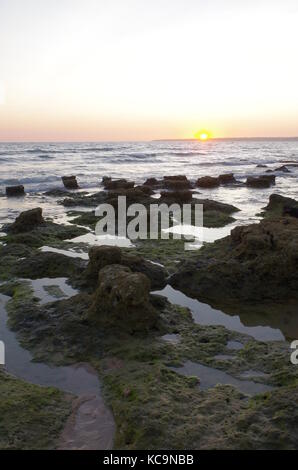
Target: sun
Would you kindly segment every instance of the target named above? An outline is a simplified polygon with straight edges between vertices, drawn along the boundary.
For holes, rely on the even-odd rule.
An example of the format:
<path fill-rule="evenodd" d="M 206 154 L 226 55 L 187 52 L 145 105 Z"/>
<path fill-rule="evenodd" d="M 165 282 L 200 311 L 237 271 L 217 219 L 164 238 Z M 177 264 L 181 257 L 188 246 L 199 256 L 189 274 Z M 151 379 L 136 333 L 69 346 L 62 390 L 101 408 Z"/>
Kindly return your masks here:
<path fill-rule="evenodd" d="M 200 131 L 199 131 L 195 134 L 195 138 L 201 141 L 206 141 L 210 139 L 211 137 L 210 133 L 208 131 L 202 130 Z"/>

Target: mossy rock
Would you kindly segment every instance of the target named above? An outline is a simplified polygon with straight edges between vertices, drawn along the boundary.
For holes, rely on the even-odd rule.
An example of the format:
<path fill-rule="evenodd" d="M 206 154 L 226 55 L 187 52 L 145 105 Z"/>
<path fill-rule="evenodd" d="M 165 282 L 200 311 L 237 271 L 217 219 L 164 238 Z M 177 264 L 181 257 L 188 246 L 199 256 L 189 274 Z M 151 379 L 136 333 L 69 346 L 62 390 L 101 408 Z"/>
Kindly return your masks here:
<path fill-rule="evenodd" d="M 27 383 L 9 375 L 0 369 L 0 394 L 1 398 L 0 403 L 0 449 L 4 450 L 53 449 L 57 447 L 59 437 L 71 412 L 72 404 L 71 397 L 66 395 L 55 388 L 43 387 Z"/>

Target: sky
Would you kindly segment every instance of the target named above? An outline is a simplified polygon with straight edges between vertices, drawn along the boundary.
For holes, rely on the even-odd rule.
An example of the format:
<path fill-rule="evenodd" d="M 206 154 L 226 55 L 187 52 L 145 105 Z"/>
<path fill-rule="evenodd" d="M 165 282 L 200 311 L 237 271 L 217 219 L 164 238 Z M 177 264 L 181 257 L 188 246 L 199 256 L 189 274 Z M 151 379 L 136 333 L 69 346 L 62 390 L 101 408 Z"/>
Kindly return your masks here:
<path fill-rule="evenodd" d="M 0 141 L 95 141 L 191 138 L 202 129 L 207 130 L 214 137 L 283 137 L 298 136 L 298 0 L 59 0 L 0 0 Z"/>

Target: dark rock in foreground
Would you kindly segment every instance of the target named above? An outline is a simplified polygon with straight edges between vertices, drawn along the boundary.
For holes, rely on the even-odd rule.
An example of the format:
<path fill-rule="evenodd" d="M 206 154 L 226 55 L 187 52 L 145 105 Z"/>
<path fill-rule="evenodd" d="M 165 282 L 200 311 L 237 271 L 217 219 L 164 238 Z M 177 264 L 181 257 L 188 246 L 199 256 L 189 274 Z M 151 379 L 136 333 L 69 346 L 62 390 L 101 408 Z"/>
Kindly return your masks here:
<path fill-rule="evenodd" d="M 145 274 L 150 280 L 153 289 L 161 288 L 165 286 L 166 282 L 167 272 L 163 267 L 149 261 L 138 255 L 123 251 L 118 247 L 101 245 L 103 246 L 94 246 L 89 251 L 89 262 L 84 275 L 92 287 L 97 284 L 99 271 L 106 266 L 115 264 L 124 266 L 130 268 L 131 271 Z"/>
<path fill-rule="evenodd" d="M 16 186 L 12 186 L 6 187 L 6 193 L 7 197 L 11 197 L 22 196 L 25 194 L 24 186 L 22 185 L 18 185 Z"/>
<path fill-rule="evenodd" d="M 298 301 L 298 221 L 294 218 L 287 218 L 267 218 L 260 223 L 246 226 L 239 226 L 232 230 L 231 235 L 210 245 L 203 247 L 193 260 L 184 263 L 179 271 L 169 280 L 173 286 L 194 297 L 208 300 L 219 305 L 231 304 L 236 301 L 258 302 L 277 301 Z"/>
<path fill-rule="evenodd" d="M 158 317 L 157 312 L 150 302 L 150 281 L 143 273 L 132 273 L 129 267 L 113 264 L 103 268 L 99 273 L 98 280 L 98 287 L 93 297 L 93 302 L 87 313 L 87 317 L 89 321 L 95 322 L 102 326 L 121 327 L 125 330 L 133 333 L 135 331 L 146 331 L 154 326 Z"/>
<path fill-rule="evenodd" d="M 79 186 L 76 179 L 76 176 L 63 176 L 62 179 L 63 183 L 65 187 L 65 188 L 70 189 L 79 189 Z"/>
<path fill-rule="evenodd" d="M 269 198 L 269 204 L 264 208 L 265 212 L 264 216 L 273 216 L 292 215 L 296 218 L 298 216 L 294 214 L 297 213 L 298 207 L 298 202 L 294 199 L 282 196 L 278 194 L 271 194 Z"/>

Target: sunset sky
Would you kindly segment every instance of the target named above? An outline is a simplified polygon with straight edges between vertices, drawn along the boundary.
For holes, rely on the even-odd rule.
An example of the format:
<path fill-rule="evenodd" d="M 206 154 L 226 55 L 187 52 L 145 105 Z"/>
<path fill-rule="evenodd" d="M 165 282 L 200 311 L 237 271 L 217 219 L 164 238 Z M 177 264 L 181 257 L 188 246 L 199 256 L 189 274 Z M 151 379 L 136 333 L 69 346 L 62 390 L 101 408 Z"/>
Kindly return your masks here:
<path fill-rule="evenodd" d="M 168 138 L 192 138 L 199 129 L 206 129 L 215 137 L 278 136 L 298 136 L 298 0 L 51 0 L 0 0 L 0 141 L 142 140 Z"/>

